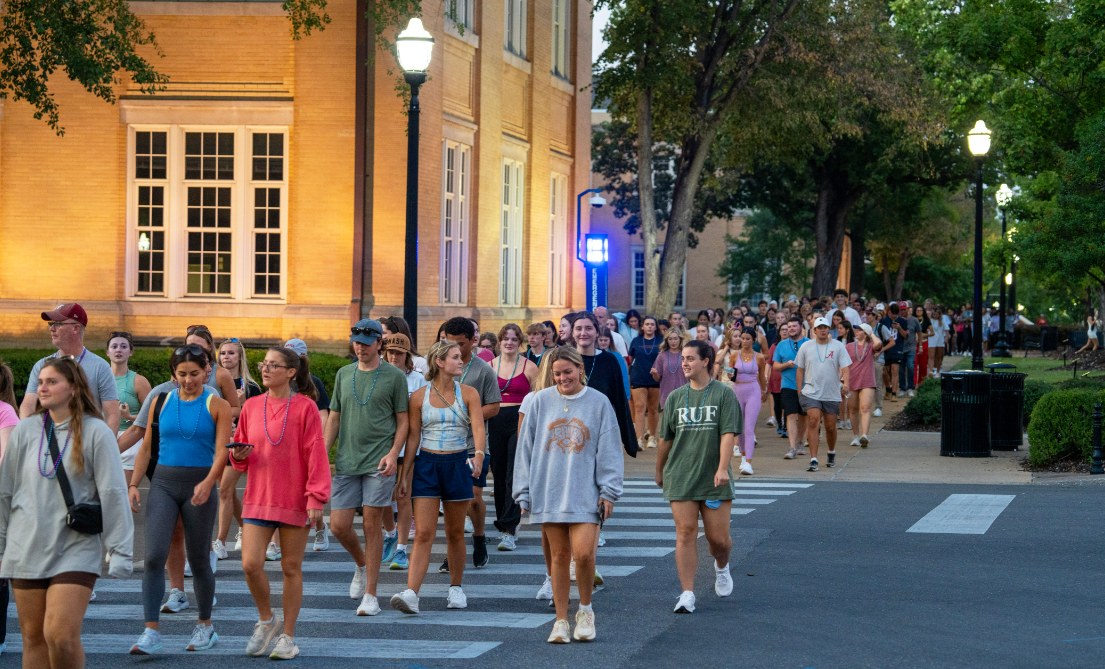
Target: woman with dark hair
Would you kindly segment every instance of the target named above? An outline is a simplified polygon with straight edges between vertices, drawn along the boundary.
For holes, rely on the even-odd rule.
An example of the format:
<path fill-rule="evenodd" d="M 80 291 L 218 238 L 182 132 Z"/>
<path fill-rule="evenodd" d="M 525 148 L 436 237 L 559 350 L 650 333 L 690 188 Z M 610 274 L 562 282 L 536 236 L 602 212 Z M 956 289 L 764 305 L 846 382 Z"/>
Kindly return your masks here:
<path fill-rule="evenodd" d="M 495 333 L 489 332 L 481 334 L 478 341 L 478 349 L 492 355 L 487 361 L 490 364 L 492 360 L 499 355 L 499 340 Z"/>
<path fill-rule="evenodd" d="M 379 319 L 385 335 L 401 334 L 405 336 L 409 344 L 410 349 L 409 354 L 413 369 L 423 375 L 429 370 L 425 358 L 418 355 L 416 348 L 416 344 L 408 324 L 402 317 L 394 316 L 389 316 Z M 439 333 L 438 341 L 444 338 L 443 334 Z M 442 333 L 444 329 L 444 324 L 442 324 Z"/>
<path fill-rule="evenodd" d="M 443 322 L 439 328 L 437 334 L 436 341 L 446 341 L 445 328 L 445 323 Z M 352 349 L 352 344 L 350 344 L 350 348 Z"/>
<path fill-rule="evenodd" d="M 130 427 L 133 419 L 152 388 L 147 378 L 130 369 L 128 363 L 134 352 L 134 344 L 131 332 L 111 332 L 108 340 L 106 353 L 112 368 L 120 404 L 120 434 Z M 132 448 L 122 454 L 125 469 L 132 467 L 137 448 Z"/>
<path fill-rule="evenodd" d="M 557 327 L 550 319 L 542 322 L 545 326 L 544 341 L 544 346 L 546 350 L 551 350 L 557 346 L 556 337 L 557 339 Z"/>
<path fill-rule="evenodd" d="M 625 331 L 621 332 L 624 339 L 628 342 L 639 336 L 642 319 L 641 314 L 635 309 L 629 309 L 626 313 L 624 320 Z"/>
<path fill-rule="evenodd" d="M 682 351 L 682 365 L 689 383 L 671 394 L 665 406 L 660 445 L 657 454 L 655 482 L 663 489 L 665 501 L 669 502 L 676 527 L 676 566 L 682 590 L 674 611 L 678 613 L 692 613 L 695 609 L 694 582 L 698 564 L 697 542 L 700 515 L 710 554 L 714 557 L 715 593 L 720 597 L 730 596 L 733 584 L 728 565 L 731 547 L 730 520 L 733 493 L 730 462 L 733 451 L 735 435 L 743 430 L 742 416 L 735 394 L 722 383 L 713 386 L 714 349 L 704 342 L 694 340 L 686 343 Z M 752 338 L 747 338 L 750 351 Z"/>
<path fill-rule="evenodd" d="M 208 358 L 207 375 L 205 384 L 213 389 L 218 397 L 226 400 L 230 405 L 233 418 L 236 420 L 240 411 L 241 404 L 238 399 L 237 390 L 233 379 L 227 370 L 218 365 L 213 336 L 205 325 L 188 326 L 185 345 L 198 345 L 206 352 Z"/>
<path fill-rule="evenodd" d="M 559 323 L 559 327 L 557 331 L 557 338 L 556 342 L 557 346 L 571 346 L 571 333 L 572 325 L 577 316 L 576 312 L 570 312 L 562 316 Z"/>
<path fill-rule="evenodd" d="M 215 396 L 205 383 L 208 354 L 198 345 L 186 345 L 175 350 L 169 364 L 172 377 L 180 387 L 169 392 L 158 418 L 159 427 L 157 464 L 151 477 L 146 502 L 145 533 L 145 565 L 142 588 L 145 629 L 129 653 L 136 655 L 150 655 L 161 651 L 163 646 L 159 629 L 159 615 L 165 588 L 165 567 L 170 551 L 173 534 L 179 520 L 183 526 L 185 547 L 192 565 L 194 586 L 199 608 L 198 620 L 187 650 L 198 651 L 211 648 L 219 639 L 210 622 L 215 590 L 215 577 L 209 556 L 209 541 L 217 520 L 218 497 L 210 494 L 227 463 L 224 451 L 233 427 L 229 403 Z M 136 458 L 128 492 L 133 512 L 138 513 L 140 506 L 139 486 L 149 467 L 154 439 L 151 421 Z"/>
<path fill-rule="evenodd" d="M 731 330 L 729 339 L 718 361 L 725 375 L 719 374 L 719 378 L 732 380 L 734 392 L 737 398 L 743 422 L 743 429 L 737 437 L 737 446 L 733 454 L 741 456 L 740 472 L 745 475 L 754 474 L 751 462 L 756 443 L 755 434 L 755 427 L 762 405 L 766 401 L 768 392 L 768 378 L 765 372 L 765 355 L 753 349 L 758 334 L 755 327 L 746 327 L 739 330 Z"/>
<path fill-rule="evenodd" d="M 934 334 L 934 328 L 928 312 L 922 305 L 915 305 L 911 314 L 919 321 L 921 330 L 917 335 L 916 355 L 914 388 L 926 378 L 928 372 L 929 340 Z"/>
<path fill-rule="evenodd" d="M 246 402 L 238 422 L 235 438 L 236 446 L 229 452 L 232 467 L 248 474 L 243 500 L 244 531 L 242 553 L 242 568 L 260 617 L 246 646 L 247 655 L 262 656 L 271 648 L 270 659 L 293 659 L 300 652 L 294 641 L 295 628 L 302 601 L 302 562 L 311 527 L 322 519 L 322 510 L 331 494 L 330 467 L 317 406 L 308 394 L 313 388 L 307 356 L 299 355 L 290 348 L 272 347 L 258 366 L 267 392 Z M 281 557 L 283 622 L 274 615 L 271 609 L 269 580 L 265 572 L 266 547 L 278 531 L 283 550 Z"/>
<path fill-rule="evenodd" d="M 657 444 L 657 429 L 659 418 L 659 384 L 651 375 L 651 370 L 658 355 L 661 342 L 657 329 L 657 319 L 649 314 L 642 321 L 640 335 L 634 338 L 629 347 L 630 371 L 630 383 L 634 408 L 636 431 L 639 435 L 639 448 L 655 448 Z"/>
<path fill-rule="evenodd" d="M 9 579 L 15 598 L 23 644 L 23 666 L 38 669 L 82 669 L 86 664 L 81 639 L 81 627 L 106 548 L 110 577 L 127 578 L 132 572 L 133 521 L 126 507 L 126 483 L 117 448 L 116 433 L 99 417 L 101 413 L 82 368 L 73 357 L 48 358 L 40 369 L 36 394 L 39 406 L 35 414 L 19 422 L 11 435 L 0 469 L 0 578 Z M 69 512 L 62 490 L 69 487 L 74 504 L 95 505 L 99 512 L 76 528 L 67 523 Z"/>

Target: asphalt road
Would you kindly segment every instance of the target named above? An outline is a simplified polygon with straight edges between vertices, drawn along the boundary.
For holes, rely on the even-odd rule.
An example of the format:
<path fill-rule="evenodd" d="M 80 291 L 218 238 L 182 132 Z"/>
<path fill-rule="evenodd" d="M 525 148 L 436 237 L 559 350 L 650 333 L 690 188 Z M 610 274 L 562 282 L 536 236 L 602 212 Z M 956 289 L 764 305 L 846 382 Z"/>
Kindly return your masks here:
<path fill-rule="evenodd" d="M 345 595 L 353 565 L 334 540 L 328 553 L 308 552 L 304 612 L 297 629 L 301 664 L 330 667 L 554 667 L 588 665 L 608 667 L 672 666 L 825 668 L 894 667 L 1099 667 L 1105 665 L 1105 614 L 1100 603 L 1105 547 L 1101 530 L 1105 486 L 996 486 L 743 480 L 733 520 L 735 594 L 723 600 L 714 596 L 712 564 L 701 538 L 697 612 L 678 616 L 671 611 L 679 592 L 672 554 L 674 536 L 669 515 L 655 488 L 642 480 L 617 507 L 598 561 L 607 586 L 594 596 L 598 640 L 555 647 L 545 643 L 553 617 L 547 605 L 532 598 L 544 577 L 538 537 L 523 534 L 516 553 L 492 552 L 488 568 L 466 570 L 467 611 L 446 611 L 443 588 L 448 578 L 435 572 L 442 555 L 434 554 L 422 599 L 423 614 L 414 618 L 391 611 L 382 595 L 383 612 L 376 618 L 355 617 L 356 602 Z M 161 617 L 167 654 L 142 658 L 125 654 L 142 629 L 138 581 L 99 581 L 97 601 L 90 605 L 83 636 L 90 667 L 173 666 L 257 666 L 243 651 L 256 615 L 234 555 L 219 566 L 218 602 L 213 617 L 221 638 L 214 651 L 183 654 L 196 609 Z M 8 651 L 0 657 L 0 667 L 18 666 L 19 633 L 13 604 L 9 612 Z M 405 587 L 405 572 L 382 572 L 380 595 Z M 923 517 L 930 532 L 909 532 Z"/>

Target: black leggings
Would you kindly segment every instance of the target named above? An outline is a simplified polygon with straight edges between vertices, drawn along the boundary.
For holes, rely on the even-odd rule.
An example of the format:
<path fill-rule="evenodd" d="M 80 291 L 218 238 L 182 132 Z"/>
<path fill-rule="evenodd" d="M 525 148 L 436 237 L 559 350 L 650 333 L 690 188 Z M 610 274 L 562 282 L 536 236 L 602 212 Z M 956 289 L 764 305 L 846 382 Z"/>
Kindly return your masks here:
<path fill-rule="evenodd" d="M 772 393 L 774 415 L 778 427 L 785 430 L 786 426 L 783 414 L 782 396 L 781 391 L 777 393 Z"/>
<path fill-rule="evenodd" d="M 173 534 L 179 516 L 183 523 L 186 552 L 193 574 L 193 584 L 198 604 L 198 620 L 210 620 L 215 590 L 215 579 L 211 566 L 209 552 L 218 509 L 218 489 L 214 486 L 205 504 L 194 506 L 191 501 L 195 485 L 202 481 L 211 469 L 206 467 L 171 467 L 159 465 L 151 482 L 146 504 L 145 527 L 146 531 L 145 568 L 143 579 L 143 607 L 146 622 L 158 622 L 161 604 L 165 589 L 165 567 Z"/>
<path fill-rule="evenodd" d="M 514 500 L 512 494 L 516 447 L 519 407 L 515 406 L 501 407 L 499 413 L 490 419 L 488 425 L 488 446 L 490 461 L 490 468 L 493 478 L 496 518 L 494 525 L 499 531 L 514 534 L 520 522 L 521 510 L 519 506 Z"/>
<path fill-rule="evenodd" d="M 9 602 L 9 583 L 8 579 L 0 579 L 0 645 L 6 641 L 6 625 L 8 616 L 7 613 Z"/>

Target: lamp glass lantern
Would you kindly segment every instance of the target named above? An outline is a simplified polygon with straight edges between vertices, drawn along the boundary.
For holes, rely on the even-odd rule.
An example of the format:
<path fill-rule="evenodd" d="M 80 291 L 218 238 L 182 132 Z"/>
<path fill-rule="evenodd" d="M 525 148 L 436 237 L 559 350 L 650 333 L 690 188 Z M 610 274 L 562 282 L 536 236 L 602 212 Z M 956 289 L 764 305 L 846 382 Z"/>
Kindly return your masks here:
<path fill-rule="evenodd" d="M 982 120 L 978 120 L 973 128 L 968 134 L 968 144 L 970 152 L 974 155 L 980 157 L 985 156 L 990 148 L 991 136 L 991 131 Z"/>
<path fill-rule="evenodd" d="M 1000 186 L 996 194 L 996 197 L 999 208 L 1004 209 L 1010 204 L 1014 194 L 1007 184 L 1003 183 Z"/>
<path fill-rule="evenodd" d="M 397 36 L 396 41 L 397 56 L 401 67 L 406 73 L 424 73 L 428 69 L 431 59 L 434 40 L 430 34 L 425 30 L 420 18 L 411 18 L 406 29 Z"/>
<path fill-rule="evenodd" d="M 592 266 L 605 265 L 609 259 L 609 253 L 608 236 L 604 234 L 587 234 L 585 237 L 585 251 L 584 256 L 585 264 Z"/>

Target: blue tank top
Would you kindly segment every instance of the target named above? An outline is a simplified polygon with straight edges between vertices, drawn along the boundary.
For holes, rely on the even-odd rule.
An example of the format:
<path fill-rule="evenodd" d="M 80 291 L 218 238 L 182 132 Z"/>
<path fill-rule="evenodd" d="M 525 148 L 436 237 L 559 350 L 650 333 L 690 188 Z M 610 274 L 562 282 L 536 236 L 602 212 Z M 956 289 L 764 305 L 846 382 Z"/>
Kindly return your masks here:
<path fill-rule="evenodd" d="M 185 402 L 179 399 L 179 388 L 171 391 L 166 401 L 159 418 L 159 449 L 158 464 L 173 467 L 211 467 L 215 456 L 215 422 L 210 410 L 210 402 L 213 395 L 209 387 L 205 386 L 202 395 L 193 400 Z"/>
<path fill-rule="evenodd" d="M 452 406 L 444 408 L 433 407 L 430 403 L 430 395 L 434 393 L 434 388 L 427 385 L 421 411 L 422 431 L 420 448 L 426 448 L 435 451 L 450 453 L 468 450 L 473 442 L 471 422 L 467 414 L 467 409 L 461 398 L 461 384 L 454 379 L 454 389 L 455 399 Z"/>

